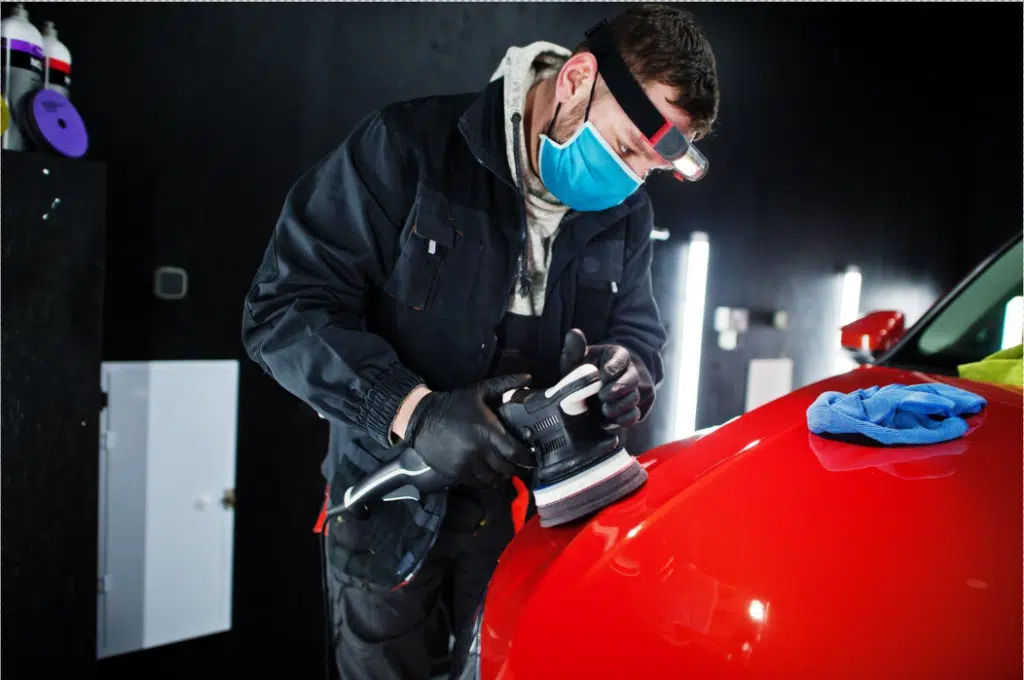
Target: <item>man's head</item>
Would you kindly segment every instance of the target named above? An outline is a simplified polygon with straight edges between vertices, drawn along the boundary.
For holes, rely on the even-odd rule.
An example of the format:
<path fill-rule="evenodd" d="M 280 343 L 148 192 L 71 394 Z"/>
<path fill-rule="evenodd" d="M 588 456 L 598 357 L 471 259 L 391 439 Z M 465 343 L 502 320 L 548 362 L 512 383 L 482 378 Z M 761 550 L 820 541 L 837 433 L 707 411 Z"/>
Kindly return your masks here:
<path fill-rule="evenodd" d="M 701 139 L 709 133 L 718 114 L 719 94 L 715 61 L 709 42 L 688 13 L 667 6 L 646 4 L 631 7 L 610 20 L 607 25 L 618 52 L 631 73 L 661 115 L 692 141 Z M 597 59 L 584 40 L 556 76 L 553 96 L 557 111 L 550 134 L 552 140 L 561 144 L 570 139 L 588 119 L 603 139 L 639 178 L 643 178 L 654 169 L 671 169 L 671 164 L 658 154 L 616 100 L 599 72 Z"/>

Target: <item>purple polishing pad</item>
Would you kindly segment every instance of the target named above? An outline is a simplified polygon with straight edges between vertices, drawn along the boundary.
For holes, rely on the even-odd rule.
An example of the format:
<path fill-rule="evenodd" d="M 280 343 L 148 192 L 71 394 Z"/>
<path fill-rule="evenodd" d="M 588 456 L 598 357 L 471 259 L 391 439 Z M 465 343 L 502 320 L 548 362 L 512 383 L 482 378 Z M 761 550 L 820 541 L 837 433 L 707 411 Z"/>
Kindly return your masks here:
<path fill-rule="evenodd" d="M 32 94 L 27 106 L 32 130 L 39 143 L 62 155 L 73 158 L 79 158 L 84 155 L 88 147 L 88 135 L 83 121 L 77 110 L 66 97 L 55 91 L 43 89 Z"/>

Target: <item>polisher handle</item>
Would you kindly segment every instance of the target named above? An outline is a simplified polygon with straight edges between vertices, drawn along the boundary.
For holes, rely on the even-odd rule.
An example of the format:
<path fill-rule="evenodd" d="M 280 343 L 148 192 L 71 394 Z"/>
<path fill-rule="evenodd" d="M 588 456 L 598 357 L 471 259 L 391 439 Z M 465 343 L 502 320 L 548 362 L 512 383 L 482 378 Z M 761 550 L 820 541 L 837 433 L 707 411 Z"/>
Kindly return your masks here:
<path fill-rule="evenodd" d="M 546 439 L 553 436 L 550 429 L 555 422 L 563 422 L 566 416 L 574 419 L 587 414 L 587 400 L 598 393 L 601 387 L 599 370 L 592 364 L 584 363 L 566 375 L 556 384 L 541 392 L 526 387 L 508 391 L 503 396 L 497 414 L 508 431 L 530 449 L 535 456 L 538 452 L 538 444 L 544 445 Z M 556 405 L 562 416 L 550 411 Z M 547 431 L 538 438 L 537 434 L 541 430 Z"/>
<path fill-rule="evenodd" d="M 581 386 L 561 400 L 560 404 L 567 414 L 576 415 L 586 410 L 585 401 L 599 392 L 601 387 L 599 370 L 594 364 L 584 363 L 567 374 L 557 383 L 544 391 L 545 397 L 550 398 L 574 382 L 581 381 Z M 529 387 L 510 390 L 504 393 L 501 400 L 502 404 L 508 403 L 516 393 L 522 390 L 530 391 Z"/>
<path fill-rule="evenodd" d="M 429 466 L 422 459 L 412 448 L 408 448 L 395 460 L 376 471 L 346 490 L 341 504 L 327 510 L 327 518 L 343 514 L 363 512 L 371 504 L 384 498 L 392 492 L 405 486 L 411 486 L 421 493 L 432 493 L 443 490 L 447 485 L 446 480 Z"/>
<path fill-rule="evenodd" d="M 581 415 L 587 411 L 586 400 L 600 392 L 601 386 L 599 369 L 595 365 L 588 363 L 583 363 L 568 374 L 554 386 L 545 391 L 545 396 L 552 397 L 565 387 L 577 381 L 581 385 L 572 391 L 559 402 L 560 408 L 568 415 Z"/>

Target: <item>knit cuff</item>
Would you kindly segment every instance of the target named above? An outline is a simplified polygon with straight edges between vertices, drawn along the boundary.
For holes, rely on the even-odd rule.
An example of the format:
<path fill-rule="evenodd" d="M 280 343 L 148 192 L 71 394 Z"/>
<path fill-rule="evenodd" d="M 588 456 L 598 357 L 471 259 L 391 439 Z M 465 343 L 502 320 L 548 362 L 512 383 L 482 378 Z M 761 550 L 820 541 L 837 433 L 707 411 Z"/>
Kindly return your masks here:
<path fill-rule="evenodd" d="M 361 405 L 358 419 L 360 427 L 382 446 L 389 447 L 395 445 L 391 435 L 391 426 L 401 404 L 413 389 L 424 384 L 424 380 L 399 362 L 395 362 L 379 374 L 371 385 Z"/>

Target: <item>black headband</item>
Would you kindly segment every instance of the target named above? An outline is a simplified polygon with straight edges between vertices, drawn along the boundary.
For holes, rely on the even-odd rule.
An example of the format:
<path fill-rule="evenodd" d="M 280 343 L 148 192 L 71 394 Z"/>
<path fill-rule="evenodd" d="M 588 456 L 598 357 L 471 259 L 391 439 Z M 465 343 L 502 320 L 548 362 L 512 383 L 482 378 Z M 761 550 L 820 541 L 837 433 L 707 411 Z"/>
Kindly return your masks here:
<path fill-rule="evenodd" d="M 619 53 L 606 20 L 603 20 L 586 32 L 586 44 L 597 60 L 599 70 L 613 96 L 624 111 L 645 137 L 650 140 L 655 138 L 669 123 L 651 101 L 633 75 Z"/>

